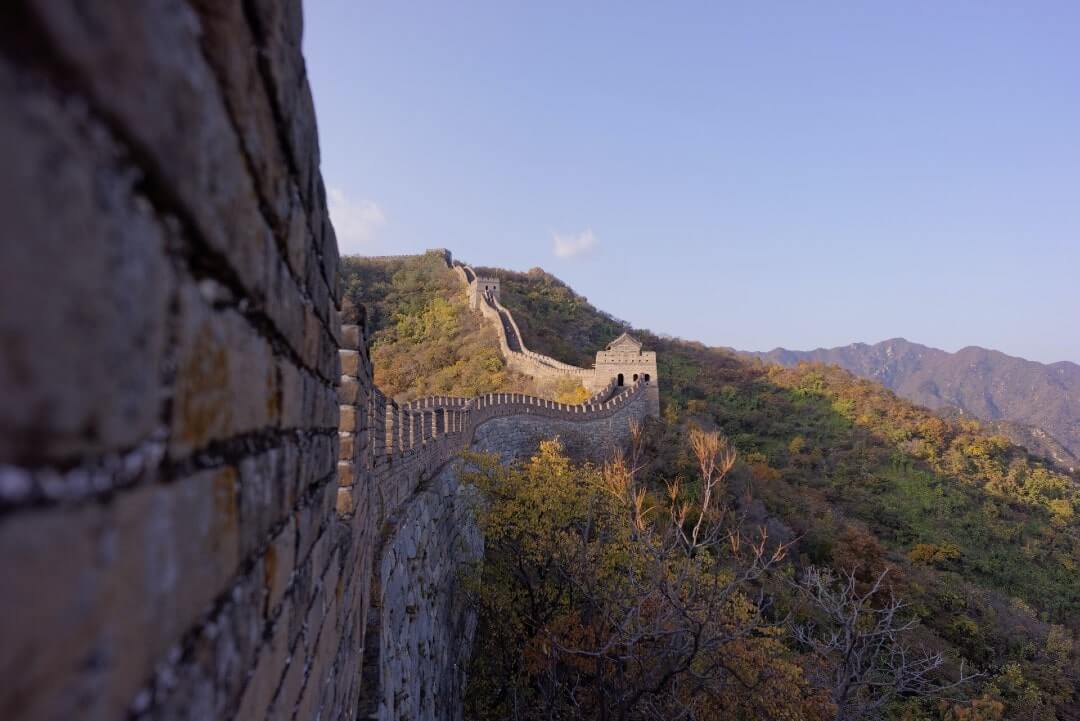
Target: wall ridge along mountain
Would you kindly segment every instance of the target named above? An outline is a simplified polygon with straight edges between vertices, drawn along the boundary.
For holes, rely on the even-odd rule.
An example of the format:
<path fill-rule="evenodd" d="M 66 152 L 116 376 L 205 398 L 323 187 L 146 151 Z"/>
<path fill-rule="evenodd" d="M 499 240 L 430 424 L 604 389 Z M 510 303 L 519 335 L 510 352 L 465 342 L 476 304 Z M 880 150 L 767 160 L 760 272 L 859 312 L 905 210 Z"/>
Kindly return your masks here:
<path fill-rule="evenodd" d="M 501 304 L 499 297 L 500 281 L 496 278 L 482 278 L 470 267 L 459 262 L 454 262 L 448 253 L 443 253 L 448 264 L 467 287 L 470 307 L 477 309 L 497 329 L 500 349 L 509 367 L 528 376 L 544 381 L 572 378 L 578 380 L 595 397 L 604 393 L 614 378 L 617 386 L 621 376 L 624 383 L 634 383 L 640 377 L 646 380 L 651 414 L 658 417 L 660 413 L 658 376 L 655 352 L 641 350 L 641 344 L 625 333 L 597 355 L 597 361 L 592 368 L 580 368 L 528 349 L 511 311 Z"/>

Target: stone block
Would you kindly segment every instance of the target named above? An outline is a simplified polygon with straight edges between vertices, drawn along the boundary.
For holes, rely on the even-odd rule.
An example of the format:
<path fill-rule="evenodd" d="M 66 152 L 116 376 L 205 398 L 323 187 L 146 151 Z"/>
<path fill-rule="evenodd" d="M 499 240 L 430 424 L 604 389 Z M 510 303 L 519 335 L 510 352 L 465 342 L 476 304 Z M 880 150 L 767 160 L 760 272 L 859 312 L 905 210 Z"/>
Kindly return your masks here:
<path fill-rule="evenodd" d="M 308 411 L 305 395 L 304 372 L 298 368 L 289 360 L 277 358 L 277 371 L 280 382 L 281 410 L 279 424 L 281 428 L 302 428 L 309 425 L 311 415 Z"/>
<path fill-rule="evenodd" d="M 275 615 L 292 578 L 296 562 L 295 556 L 296 544 L 296 525 L 295 518 L 289 518 L 284 527 L 268 545 L 263 557 L 264 577 L 266 588 L 266 598 L 265 615 L 269 618 Z"/>
<path fill-rule="evenodd" d="M 269 639 L 259 650 L 254 672 L 246 686 L 235 718 L 239 721 L 255 720 L 264 718 L 278 689 L 284 673 L 289 662 L 288 635 L 288 621 L 291 611 L 291 605 L 287 600 L 270 633 Z"/>
<path fill-rule="evenodd" d="M 187 3 L 176 0 L 127 0 L 88 4 L 72 0 L 32 0 L 26 3 L 64 62 L 77 69 L 94 104 L 111 116 L 144 159 L 143 170 L 170 190 L 170 198 L 176 198 L 210 250 L 222 255 L 253 300 L 265 298 L 266 263 L 278 261 L 276 255 L 268 255 L 265 240 L 270 235 L 216 77 L 207 62 L 200 38 L 200 22 Z"/>
<path fill-rule="evenodd" d="M 336 511 L 339 516 L 348 516 L 352 515 L 355 509 L 353 493 L 352 487 L 338 488 L 336 500 Z"/>
<path fill-rule="evenodd" d="M 261 559 L 251 567 L 250 571 L 233 583 L 215 613 L 190 636 L 184 653 L 171 653 L 166 661 L 157 666 L 151 690 L 154 705 L 148 716 L 165 721 L 230 718 L 239 701 L 243 687 L 254 669 L 257 652 L 262 643 L 265 624 L 261 614 L 252 610 L 262 608 L 264 596 L 263 572 Z"/>
<path fill-rule="evenodd" d="M 356 458 L 355 454 L 357 449 L 356 436 L 351 433 L 339 433 L 339 451 L 338 455 L 339 463 L 342 461 L 347 461 L 351 463 L 355 462 Z"/>
<path fill-rule="evenodd" d="M 0 585 L 0 666 L 20 671 L 8 676 L 1 706 L 11 718 L 117 718 L 128 708 L 153 663 L 164 657 L 167 649 L 209 609 L 238 568 L 237 511 L 233 472 L 225 468 L 206 472 L 163 486 L 145 486 L 120 495 L 109 507 L 91 504 L 75 509 L 59 508 L 20 514 L 0 524 L 0 547 L 6 575 L 19 581 Z"/>
<path fill-rule="evenodd" d="M 87 113 L 85 105 L 64 101 L 34 82 L 19 81 L 10 65 L 0 60 L 0 137 L 7 138 L 4 163 L 0 164 L 0 203 L 6 240 L 0 245 L 0 384 L 5 397 L 0 407 L 0 462 L 35 464 L 132 446 L 152 433 L 160 412 L 167 306 L 173 283 L 164 255 L 165 233 L 150 204 L 137 193 L 138 176 L 108 132 Z"/>
<path fill-rule="evenodd" d="M 274 448 L 260 454 L 242 459 L 239 463 L 240 528 L 241 554 L 246 557 L 265 542 L 271 528 L 282 522 L 291 509 L 288 500 L 287 485 L 284 475 L 284 455 L 282 449 Z"/>
<path fill-rule="evenodd" d="M 290 214 L 293 189 L 284 151 L 280 144 L 276 119 L 258 67 L 258 56 L 254 37 L 246 18 L 241 0 L 193 0 L 192 5 L 200 18 L 202 46 L 220 86 L 230 116 L 239 134 L 240 141 L 265 207 L 271 211 L 271 222 L 277 227 L 285 226 Z M 290 251 L 290 265 L 296 260 Z"/>
<path fill-rule="evenodd" d="M 258 334 L 238 312 L 229 308 L 218 310 L 211 307 L 201 295 L 207 291 L 207 282 L 198 287 L 188 283 L 180 289 L 179 344 L 169 451 L 170 457 L 181 457 L 214 441 L 275 426 L 281 415 L 281 395 L 278 390 L 278 367 L 270 344 Z"/>
<path fill-rule="evenodd" d="M 361 388 L 360 383 L 352 376 L 343 374 L 340 378 L 338 389 L 338 403 L 344 405 L 350 405 L 355 406 L 358 402 L 360 398 Z"/>
<path fill-rule="evenodd" d="M 295 180 L 290 177 L 289 188 L 289 218 L 288 233 L 286 237 L 287 257 L 295 275 L 299 278 L 306 278 L 310 264 L 318 262 L 317 257 L 317 249 L 307 222 L 308 218 L 306 209 L 299 195 Z"/>
<path fill-rule="evenodd" d="M 360 326 L 353 324 L 343 324 L 341 330 L 343 341 L 342 348 L 354 350 L 358 349 L 362 346 L 364 342 L 361 331 Z M 356 375 L 354 372 L 352 375 Z"/>
<path fill-rule="evenodd" d="M 354 465 L 351 461 L 339 461 L 337 465 L 338 471 L 337 477 L 338 487 L 347 488 L 353 486 L 355 482 Z"/>
<path fill-rule="evenodd" d="M 341 406 L 340 413 L 339 430 L 342 432 L 355 432 L 357 428 L 356 420 L 357 414 L 357 410 L 355 406 Z"/>

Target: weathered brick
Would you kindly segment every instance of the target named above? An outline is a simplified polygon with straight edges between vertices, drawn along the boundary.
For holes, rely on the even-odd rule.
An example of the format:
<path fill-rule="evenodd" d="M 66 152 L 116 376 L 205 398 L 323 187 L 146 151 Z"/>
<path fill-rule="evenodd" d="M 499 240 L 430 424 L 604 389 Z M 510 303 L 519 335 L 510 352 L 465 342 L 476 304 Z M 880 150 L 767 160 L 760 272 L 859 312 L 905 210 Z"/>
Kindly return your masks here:
<path fill-rule="evenodd" d="M 264 555 L 264 566 L 266 589 L 266 615 L 271 616 L 277 611 L 292 577 L 295 568 L 296 534 L 296 525 L 295 518 L 290 517 L 285 526 L 269 544 Z"/>
<path fill-rule="evenodd" d="M 308 225 L 308 216 L 295 183 L 290 178 L 289 193 L 289 222 L 286 242 L 289 263 L 297 277 L 306 278 L 309 265 L 317 262 L 316 253 L 316 247 Z"/>
<path fill-rule="evenodd" d="M 352 514 L 355 509 L 353 491 L 351 487 L 338 488 L 336 500 L 336 510 L 339 516 L 347 516 Z"/>
<path fill-rule="evenodd" d="M 281 411 L 280 424 L 282 428 L 300 428 L 305 426 L 310 415 L 307 411 L 304 394 L 305 388 L 303 376 L 304 372 L 298 369 L 291 361 L 284 359 L 277 359 L 278 373 L 281 380 Z"/>
<path fill-rule="evenodd" d="M 354 467 L 352 462 L 348 461 L 339 461 L 337 465 L 338 474 L 337 475 L 337 482 L 340 487 L 351 487 L 354 483 Z"/>
<path fill-rule="evenodd" d="M 266 717 L 267 721 L 288 721 L 293 718 L 293 714 L 304 680 L 304 658 L 290 649 L 289 663 L 282 680 L 274 695 L 269 712 Z M 303 615 L 296 613 L 295 608 L 293 615 Z"/>
<path fill-rule="evenodd" d="M 5 395 L 0 407 L 0 462 L 37 463 L 131 446 L 151 434 L 160 411 L 166 308 L 172 283 L 164 257 L 164 232 L 147 202 L 134 190 L 138 177 L 113 139 L 78 103 L 65 102 L 28 77 L 18 79 L 13 68 L 0 61 L 0 137 L 6 138 L 4 163 L 0 164 L 0 203 L 7 242 L 0 243 L 0 264 L 5 282 L 0 283 L 0 387 Z"/>
<path fill-rule="evenodd" d="M 340 346 L 344 349 L 358 349 L 361 345 L 361 335 L 360 326 L 353 324 L 343 324 L 341 330 L 343 342 Z M 343 372 L 349 373 L 343 369 Z"/>
<path fill-rule="evenodd" d="M 360 357 L 358 351 L 346 350 L 339 350 L 339 354 L 342 374 L 349 376 L 356 377 L 360 376 Z"/>
<path fill-rule="evenodd" d="M 345 461 L 354 462 L 356 446 L 355 441 L 355 435 L 351 433 L 339 433 L 339 453 L 338 455 L 340 467 L 340 461 Z"/>
<path fill-rule="evenodd" d="M 295 511 L 298 538 L 297 553 L 297 561 L 298 567 L 309 562 L 308 555 L 317 538 L 325 529 L 325 524 L 331 516 L 327 515 L 328 505 L 324 500 L 331 497 L 336 504 L 336 494 L 337 484 L 333 483 L 320 487 L 313 498 L 307 499 L 307 503 Z M 327 491 L 333 491 L 332 495 Z M 334 504 L 328 504 L 332 508 Z"/>
<path fill-rule="evenodd" d="M 213 441 L 276 426 L 281 415 L 281 396 L 278 391 L 277 367 L 270 344 L 257 333 L 242 315 L 232 309 L 214 310 L 202 295 L 212 291 L 211 281 L 204 281 L 200 289 L 189 283 L 180 290 L 179 323 L 180 350 L 178 356 L 169 453 L 173 457 L 180 457 Z"/>
<path fill-rule="evenodd" d="M 277 691 L 284 671 L 289 661 L 288 636 L 289 618 L 291 611 L 291 603 L 287 601 L 274 625 L 268 640 L 259 650 L 255 670 L 246 686 L 235 718 L 239 721 L 260 721 L 264 718 Z"/>
<path fill-rule="evenodd" d="M 70 0 L 33 0 L 29 3 L 56 51 L 77 69 L 95 104 L 108 111 L 147 160 L 145 170 L 167 182 L 212 249 L 222 253 L 254 299 L 265 298 L 266 263 L 277 261 L 276 255 L 268 255 L 266 241 L 271 233 L 259 210 L 259 204 L 217 82 L 208 65 L 199 40 L 200 22 L 187 4 L 178 0 L 128 0 L 88 4 Z"/>
<path fill-rule="evenodd" d="M 297 707 L 296 719 L 318 718 L 319 703 L 323 697 L 323 690 L 328 681 L 333 659 L 336 652 L 338 637 L 326 620 L 336 618 L 336 607 L 337 599 L 334 592 L 336 581 L 328 588 L 324 585 L 322 597 L 325 602 L 318 617 L 314 617 L 316 608 L 312 609 L 313 613 L 308 622 L 312 637 L 307 660 L 308 678 Z M 317 600 L 316 606 L 320 605 Z"/>
<path fill-rule="evenodd" d="M 290 511 L 287 483 L 285 477 L 284 454 L 281 449 L 275 448 L 258 455 L 241 460 L 239 464 L 240 480 L 240 541 L 241 553 L 246 556 L 262 545 L 270 529 L 282 522 Z"/>
<path fill-rule="evenodd" d="M 228 589 L 227 599 L 195 636 L 187 653 L 181 657 L 169 659 L 158 667 L 152 687 L 153 701 L 152 719 L 164 721 L 193 721 L 231 717 L 230 711 L 239 705 L 241 691 L 255 664 L 256 654 L 262 642 L 265 625 L 261 614 L 251 612 L 262 606 L 264 594 L 262 559 Z"/>
<path fill-rule="evenodd" d="M 0 586 L 0 668 L 8 669 L 0 710 L 5 718 L 34 719 L 100 717 L 105 703 L 100 690 L 108 684 L 108 669 L 91 664 L 99 654 L 105 609 L 104 579 L 101 570 L 106 561 L 109 516 L 104 508 L 94 505 L 76 512 L 36 511 L 5 518 L 0 527 L 0 552 L 5 580 Z"/>
<path fill-rule="evenodd" d="M 165 486 L 148 486 L 121 495 L 109 506 L 88 505 L 77 509 L 55 509 L 19 515 L 0 525 L 0 558 L 4 559 L 5 576 L 19 579 L 19 583 L 0 584 L 0 667 L 21 669 L 19 674 L 8 677 L 8 698 L 18 699 L 20 714 L 4 713 L 13 718 L 115 718 L 128 706 L 150 668 L 210 604 L 238 568 L 237 517 L 234 474 L 227 468 L 201 473 Z"/>
<path fill-rule="evenodd" d="M 340 419 L 339 428 L 341 432 L 352 432 L 356 430 L 356 408 L 353 406 L 343 406 L 340 410 Z"/>
<path fill-rule="evenodd" d="M 360 392 L 360 385 L 354 377 L 347 375 L 341 375 L 338 387 L 338 403 L 344 405 L 356 405 L 358 401 Z"/>
<path fill-rule="evenodd" d="M 290 219 L 293 187 L 272 107 L 259 70 L 255 39 L 245 16 L 242 0 L 192 0 L 192 5 L 200 17 L 202 47 L 219 83 L 231 118 L 239 134 L 242 146 L 260 192 L 272 214 L 271 222 L 276 226 L 286 226 Z M 290 263 L 295 260 L 290 252 Z"/>

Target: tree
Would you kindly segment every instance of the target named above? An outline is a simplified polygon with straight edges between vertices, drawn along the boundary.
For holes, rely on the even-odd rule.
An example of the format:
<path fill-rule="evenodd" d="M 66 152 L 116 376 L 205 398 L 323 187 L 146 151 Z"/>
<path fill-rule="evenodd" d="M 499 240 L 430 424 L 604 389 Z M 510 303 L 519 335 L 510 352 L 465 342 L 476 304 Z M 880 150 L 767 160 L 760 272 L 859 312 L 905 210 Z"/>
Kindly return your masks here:
<path fill-rule="evenodd" d="M 967 674 L 962 664 L 957 678 L 951 681 L 941 680 L 936 672 L 946 663 L 943 655 L 935 652 L 912 650 L 904 639 L 917 624 L 917 619 L 904 617 L 905 604 L 882 587 L 889 569 L 881 572 L 868 590 L 859 591 L 855 572 L 837 573 L 811 565 L 798 585 L 801 596 L 808 602 L 812 619 L 792 624 L 793 637 L 821 660 L 820 682 L 828 688 L 835 710 L 834 721 L 857 721 L 880 718 L 887 705 L 902 697 L 936 697 L 962 686 L 981 674 Z"/>
<path fill-rule="evenodd" d="M 465 476 L 485 491 L 489 500 L 480 513 L 487 546 L 483 568 L 473 587 L 481 621 L 470 677 L 468 716 L 479 719 L 707 719 L 752 718 L 825 720 L 831 712 L 827 697 L 810 686 L 792 651 L 786 646 L 784 625 L 768 619 L 765 587 L 772 570 L 786 558 L 787 546 L 771 542 L 764 530 L 744 534 L 728 508 L 724 479 L 735 463 L 735 453 L 720 434 L 695 431 L 690 440 L 700 473 L 697 486 L 673 483 L 657 497 L 639 480 L 641 431 L 635 427 L 631 449 L 598 469 L 570 465 L 557 441 L 547 441 L 522 469 L 507 469 L 477 458 L 479 472 Z"/>

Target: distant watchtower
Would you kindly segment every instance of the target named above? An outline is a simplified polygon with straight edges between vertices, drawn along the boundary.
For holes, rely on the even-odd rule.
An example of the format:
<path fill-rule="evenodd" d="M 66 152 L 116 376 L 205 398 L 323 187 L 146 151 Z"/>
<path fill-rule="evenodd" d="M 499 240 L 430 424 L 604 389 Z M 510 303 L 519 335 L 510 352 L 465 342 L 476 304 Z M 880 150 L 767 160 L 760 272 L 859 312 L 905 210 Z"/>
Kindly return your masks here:
<path fill-rule="evenodd" d="M 660 414 L 659 391 L 657 376 L 656 352 L 642 350 L 643 344 L 628 333 L 624 333 L 617 338 L 596 354 L 595 377 L 598 384 L 607 382 L 614 378 L 618 386 L 630 385 L 641 379 L 647 384 L 646 393 L 650 403 L 650 409 L 657 418 Z"/>
<path fill-rule="evenodd" d="M 490 292 L 496 300 L 499 300 L 500 284 L 499 279 L 494 277 L 488 278 L 477 276 L 471 284 L 469 302 L 471 308 L 475 309 L 479 307 L 484 297 Z"/>

